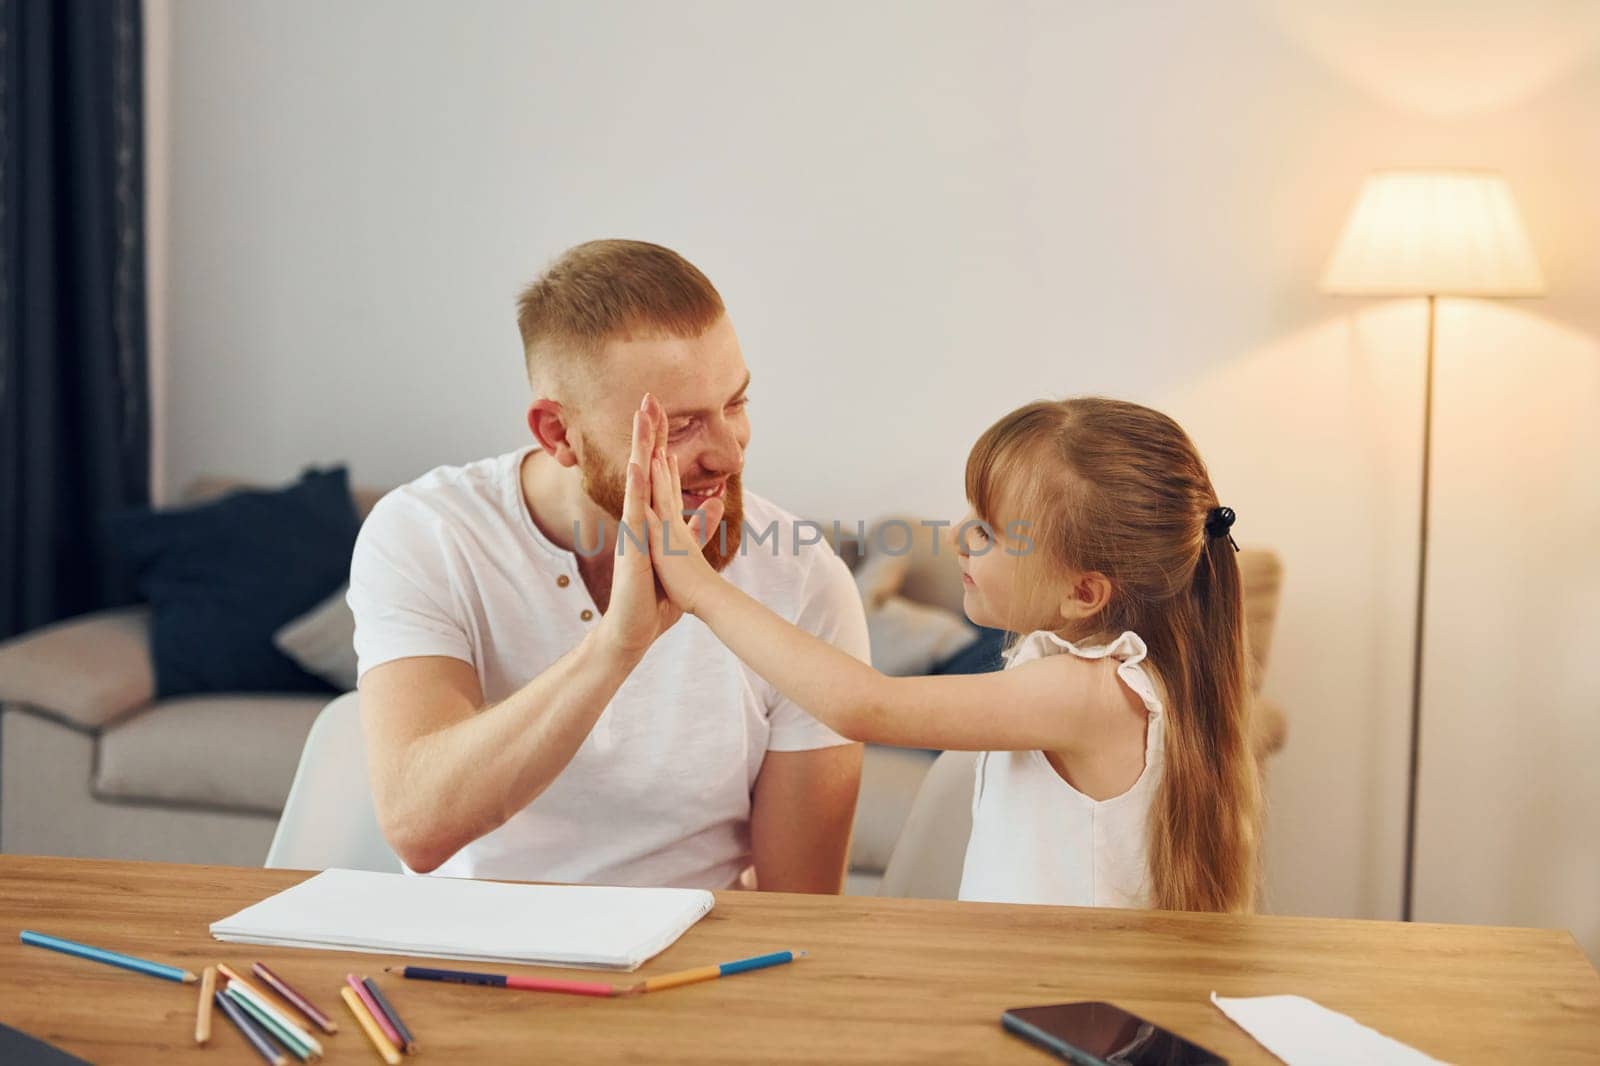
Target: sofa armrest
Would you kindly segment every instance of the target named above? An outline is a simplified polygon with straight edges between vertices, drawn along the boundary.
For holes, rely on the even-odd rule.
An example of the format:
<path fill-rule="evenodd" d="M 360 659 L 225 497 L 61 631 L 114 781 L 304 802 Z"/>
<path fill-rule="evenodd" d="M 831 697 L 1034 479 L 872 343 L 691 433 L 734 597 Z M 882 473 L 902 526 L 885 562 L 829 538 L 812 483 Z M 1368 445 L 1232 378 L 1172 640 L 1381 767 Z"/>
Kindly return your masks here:
<path fill-rule="evenodd" d="M 0 702 L 25 704 L 83 730 L 96 731 L 125 714 L 150 703 L 154 697 L 154 672 L 149 650 L 149 608 L 140 606 L 90 613 L 38 629 L 0 644 Z"/>
<path fill-rule="evenodd" d="M 1271 701 L 1259 699 L 1253 704 L 1251 719 L 1251 738 L 1257 760 L 1262 762 L 1282 749 L 1286 743 L 1287 731 L 1287 718 L 1280 705 Z"/>

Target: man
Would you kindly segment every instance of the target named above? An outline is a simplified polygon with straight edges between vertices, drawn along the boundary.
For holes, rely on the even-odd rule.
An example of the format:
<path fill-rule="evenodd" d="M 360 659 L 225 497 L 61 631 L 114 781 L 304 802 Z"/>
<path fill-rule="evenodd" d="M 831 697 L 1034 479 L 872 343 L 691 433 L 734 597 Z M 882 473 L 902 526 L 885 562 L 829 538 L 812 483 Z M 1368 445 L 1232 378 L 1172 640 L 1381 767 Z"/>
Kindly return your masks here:
<path fill-rule="evenodd" d="M 701 272 L 668 248 L 632 241 L 595 241 L 570 250 L 520 296 L 519 322 L 534 399 L 527 414 L 535 445 L 500 457 L 431 472 L 385 497 L 364 524 L 353 559 L 349 601 L 356 617 L 362 715 L 378 819 L 389 843 L 410 869 L 453 876 L 729 888 L 751 869 L 760 889 L 835 893 L 841 888 L 862 754 L 750 672 L 695 618 L 681 619 L 656 588 L 643 537 L 618 536 L 634 418 L 646 391 L 658 396 L 670 416 L 660 442 L 680 463 L 685 508 L 704 512 L 707 555 L 734 583 L 801 626 L 865 660 L 868 644 L 862 607 L 847 571 L 824 545 L 796 545 L 793 516 L 741 488 L 750 376 L 720 296 Z"/>

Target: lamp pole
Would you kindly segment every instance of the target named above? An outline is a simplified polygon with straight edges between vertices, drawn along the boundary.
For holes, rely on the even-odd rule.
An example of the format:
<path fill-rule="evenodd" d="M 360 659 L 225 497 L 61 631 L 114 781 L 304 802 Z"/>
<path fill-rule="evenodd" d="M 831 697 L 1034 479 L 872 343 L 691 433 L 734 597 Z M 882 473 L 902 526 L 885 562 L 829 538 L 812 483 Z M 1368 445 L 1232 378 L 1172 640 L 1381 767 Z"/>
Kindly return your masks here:
<path fill-rule="evenodd" d="M 1430 293 L 1427 297 L 1427 338 L 1425 359 L 1420 522 L 1411 706 L 1402 911 L 1402 921 L 1413 921 L 1413 909 L 1423 672 L 1424 634 L 1428 559 L 1432 416 L 1436 319 L 1436 296 Z"/>

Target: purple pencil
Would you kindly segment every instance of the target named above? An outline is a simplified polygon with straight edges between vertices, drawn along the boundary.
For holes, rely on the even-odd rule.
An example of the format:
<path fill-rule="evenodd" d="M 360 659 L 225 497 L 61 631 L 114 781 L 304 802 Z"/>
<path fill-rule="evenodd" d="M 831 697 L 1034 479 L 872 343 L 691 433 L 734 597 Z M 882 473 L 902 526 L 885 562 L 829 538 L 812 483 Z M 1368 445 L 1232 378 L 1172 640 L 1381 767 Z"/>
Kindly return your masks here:
<path fill-rule="evenodd" d="M 254 962 L 251 971 L 259 977 L 273 990 L 326 1033 L 333 1034 L 339 1030 L 337 1024 L 303 995 L 290 986 L 262 963 Z"/>
<path fill-rule="evenodd" d="M 248 1019 L 243 1013 L 229 998 L 219 991 L 214 994 L 214 1000 L 217 1007 L 224 1012 L 245 1038 L 266 1061 L 274 1066 L 287 1066 L 287 1056 L 275 1048 L 252 1020 Z"/>

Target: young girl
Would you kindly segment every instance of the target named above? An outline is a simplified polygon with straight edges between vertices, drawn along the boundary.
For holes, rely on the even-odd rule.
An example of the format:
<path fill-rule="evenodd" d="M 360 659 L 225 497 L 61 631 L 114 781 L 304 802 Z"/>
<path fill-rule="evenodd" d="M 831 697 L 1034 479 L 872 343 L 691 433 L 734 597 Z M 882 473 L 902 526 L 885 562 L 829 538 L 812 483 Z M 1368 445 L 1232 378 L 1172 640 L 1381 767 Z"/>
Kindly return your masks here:
<path fill-rule="evenodd" d="M 704 622 L 748 665 L 817 718 L 851 739 L 899 746 L 980 751 L 961 899 L 1241 912 L 1253 907 L 1260 799 L 1248 737 L 1240 581 L 1231 534 L 1233 511 L 1220 507 L 1197 450 L 1175 421 L 1146 407 L 1104 398 L 1031 403 L 1006 415 L 979 438 L 966 463 L 966 492 L 973 512 L 956 537 L 968 615 L 974 622 L 1022 634 L 999 673 L 945 677 L 888 677 L 785 621 L 719 577 L 699 552 L 682 547 L 697 542 L 683 519 L 678 471 L 659 448 L 649 458 L 651 562 L 669 599 Z M 653 430 L 666 416 L 648 395 L 644 407 Z M 630 463 L 630 488 L 642 494 L 647 474 Z"/>

